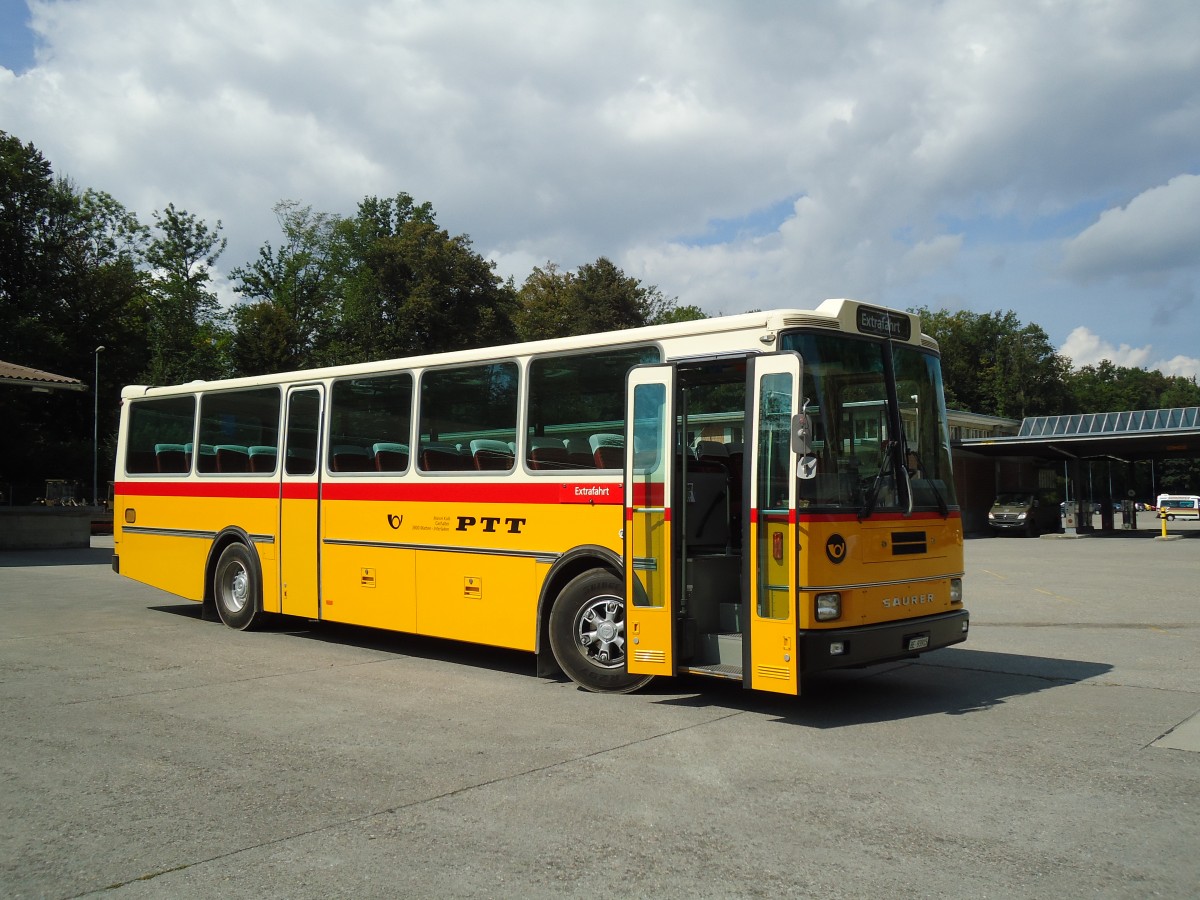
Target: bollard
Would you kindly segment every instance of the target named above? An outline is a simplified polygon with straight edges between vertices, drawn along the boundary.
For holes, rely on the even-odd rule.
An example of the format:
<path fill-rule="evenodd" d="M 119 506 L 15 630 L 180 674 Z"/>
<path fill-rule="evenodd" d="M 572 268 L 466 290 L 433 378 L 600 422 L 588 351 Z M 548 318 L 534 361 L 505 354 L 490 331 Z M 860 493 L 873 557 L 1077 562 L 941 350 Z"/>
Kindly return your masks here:
<path fill-rule="evenodd" d="M 1161 529 L 1161 537 L 1165 539 L 1167 536 L 1167 519 L 1166 514 L 1160 511 L 1157 515 L 1162 522 Z"/>

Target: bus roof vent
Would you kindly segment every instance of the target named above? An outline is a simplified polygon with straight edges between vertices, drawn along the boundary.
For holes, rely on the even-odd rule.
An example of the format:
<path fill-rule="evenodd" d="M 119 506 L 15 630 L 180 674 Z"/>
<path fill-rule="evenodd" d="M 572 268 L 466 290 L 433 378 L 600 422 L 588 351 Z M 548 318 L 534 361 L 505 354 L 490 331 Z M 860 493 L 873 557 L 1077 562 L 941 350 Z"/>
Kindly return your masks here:
<path fill-rule="evenodd" d="M 782 328 L 814 327 L 839 330 L 839 321 L 824 316 L 796 314 L 784 316 L 782 320 Z"/>
<path fill-rule="evenodd" d="M 934 339 L 922 333 L 921 338 L 921 345 L 925 348 L 940 352 L 940 348 L 938 342 Z"/>

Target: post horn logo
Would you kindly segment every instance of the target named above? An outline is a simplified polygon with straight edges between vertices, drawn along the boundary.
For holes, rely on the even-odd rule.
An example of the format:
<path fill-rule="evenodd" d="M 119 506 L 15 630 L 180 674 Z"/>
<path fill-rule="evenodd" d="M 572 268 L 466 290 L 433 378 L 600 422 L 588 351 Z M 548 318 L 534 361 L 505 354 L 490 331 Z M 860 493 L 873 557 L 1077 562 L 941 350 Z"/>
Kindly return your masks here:
<path fill-rule="evenodd" d="M 840 564 L 845 558 L 847 550 L 845 539 L 839 534 L 833 534 L 828 539 L 825 546 L 825 551 L 827 556 L 830 561 L 836 564 Z"/>

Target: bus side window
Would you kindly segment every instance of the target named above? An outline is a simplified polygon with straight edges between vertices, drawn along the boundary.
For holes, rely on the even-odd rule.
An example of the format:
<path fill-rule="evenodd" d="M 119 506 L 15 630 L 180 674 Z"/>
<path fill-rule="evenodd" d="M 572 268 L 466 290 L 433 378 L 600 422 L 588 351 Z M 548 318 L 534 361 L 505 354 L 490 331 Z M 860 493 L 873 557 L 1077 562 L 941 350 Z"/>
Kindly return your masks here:
<path fill-rule="evenodd" d="M 189 396 L 131 401 L 128 422 L 128 433 L 124 466 L 126 473 L 133 474 L 183 473 L 188 470 L 188 459 L 184 448 L 192 442 L 195 425 L 195 396 Z"/>
<path fill-rule="evenodd" d="M 533 472 L 559 472 L 565 469 L 620 468 L 623 460 L 623 430 L 626 376 L 634 365 L 661 361 L 656 347 L 637 347 L 617 350 L 537 357 L 530 361 L 527 418 L 529 427 L 523 452 L 526 466 Z M 600 436 L 600 453 L 591 440 Z"/>
<path fill-rule="evenodd" d="M 472 365 L 426 371 L 422 374 L 420 391 L 418 468 L 422 471 L 454 471 L 479 470 L 496 472 L 511 471 L 514 465 L 514 457 L 510 450 L 516 439 L 519 373 L 516 362 L 507 361 L 481 365 Z"/>
<path fill-rule="evenodd" d="M 210 393 L 202 396 L 200 405 L 199 452 L 195 454 L 197 472 L 205 473 L 240 474 L 261 474 L 251 466 L 249 448 L 253 446 L 261 453 L 278 448 L 281 395 L 278 387 L 265 387 Z"/>
<path fill-rule="evenodd" d="M 409 458 L 408 448 L 411 437 L 413 378 L 410 373 L 394 373 L 342 379 L 334 382 L 331 392 L 331 421 L 327 447 L 327 457 L 331 472 L 402 472 L 407 469 Z"/>

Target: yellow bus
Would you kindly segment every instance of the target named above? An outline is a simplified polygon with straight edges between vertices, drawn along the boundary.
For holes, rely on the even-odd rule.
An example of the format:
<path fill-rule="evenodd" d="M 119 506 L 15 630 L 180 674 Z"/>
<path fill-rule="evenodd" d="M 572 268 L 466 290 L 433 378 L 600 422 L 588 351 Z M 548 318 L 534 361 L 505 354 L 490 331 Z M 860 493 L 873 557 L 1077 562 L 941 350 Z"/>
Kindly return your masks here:
<path fill-rule="evenodd" d="M 827 300 L 814 310 L 779 310 L 569 338 L 274 375 L 123 390 L 115 488 L 115 572 L 203 604 L 204 614 L 240 631 L 280 615 L 351 624 L 530 651 L 542 676 L 564 674 L 590 691 L 631 691 L 658 675 L 689 673 L 739 680 L 748 688 L 798 695 L 804 675 L 907 658 L 966 639 L 969 618 L 962 604 L 963 534 L 955 494 L 937 345 L 910 314 L 845 300 Z"/>

